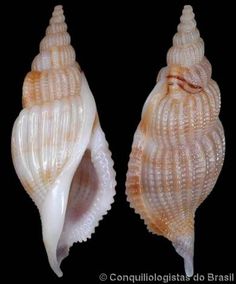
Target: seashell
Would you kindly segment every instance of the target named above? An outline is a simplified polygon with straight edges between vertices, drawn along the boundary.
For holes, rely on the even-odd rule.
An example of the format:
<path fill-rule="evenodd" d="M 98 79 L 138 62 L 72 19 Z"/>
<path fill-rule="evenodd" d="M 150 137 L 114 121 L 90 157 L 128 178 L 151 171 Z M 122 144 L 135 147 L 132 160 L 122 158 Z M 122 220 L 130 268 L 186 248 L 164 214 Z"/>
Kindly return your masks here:
<path fill-rule="evenodd" d="M 100 125 L 94 99 L 84 75 L 75 60 L 75 52 L 70 43 L 70 39 L 65 22 L 62 6 L 56 6 L 54 10 L 45 36 L 40 44 L 40 52 L 33 61 L 31 70 L 25 78 L 23 88 L 23 108 L 15 122 L 12 134 L 12 158 L 16 172 L 23 186 L 38 208 L 41 218 L 43 239 L 51 267 L 58 276 L 62 276 L 60 265 L 61 261 L 67 256 L 72 243 L 86 241 L 91 236 L 99 222 L 111 207 L 115 193 L 115 174 L 110 152 L 103 132 Z"/>
<path fill-rule="evenodd" d="M 141 216 L 150 232 L 163 236 L 170 240 L 178 254 L 184 258 L 186 276 L 193 276 L 194 234 L 194 221 L 195 211 L 212 190 L 215 184 L 223 164 L 225 148 L 224 132 L 220 121 L 218 117 L 220 109 L 220 93 L 217 83 L 211 79 L 211 66 L 204 54 L 204 44 L 198 31 L 191 6 L 184 6 L 178 30 L 173 39 L 173 45 L 167 53 L 167 67 L 161 69 L 158 76 L 156 85 L 148 97 L 143 108 L 141 121 L 135 133 L 128 168 L 126 184 L 126 194 L 132 208 Z"/>

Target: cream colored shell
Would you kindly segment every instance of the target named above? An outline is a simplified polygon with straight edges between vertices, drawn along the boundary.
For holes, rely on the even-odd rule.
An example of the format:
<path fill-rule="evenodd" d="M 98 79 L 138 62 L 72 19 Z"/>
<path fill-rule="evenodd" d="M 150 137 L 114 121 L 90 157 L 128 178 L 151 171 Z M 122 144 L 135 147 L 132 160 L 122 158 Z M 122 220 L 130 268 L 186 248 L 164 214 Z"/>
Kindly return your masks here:
<path fill-rule="evenodd" d="M 164 236 L 170 240 L 178 253 L 184 258 L 186 275 L 193 276 L 194 234 L 194 216 L 196 210 L 213 188 L 221 170 L 224 158 L 225 146 L 224 132 L 220 121 L 218 117 L 220 109 L 220 93 L 217 83 L 211 79 L 211 65 L 204 56 L 204 44 L 199 35 L 191 6 L 185 6 L 178 26 L 178 30 L 173 39 L 173 45 L 167 53 L 167 67 L 163 68 L 159 73 L 156 86 L 148 97 L 143 109 L 141 121 L 135 133 L 128 168 L 126 184 L 126 191 L 129 203 L 141 217 L 151 232 Z"/>
<path fill-rule="evenodd" d="M 80 70 L 78 64 L 75 60 L 75 52 L 70 43 L 70 39 L 64 19 L 62 6 L 56 6 L 45 35 L 40 44 L 40 52 L 33 61 L 31 70 L 26 76 L 23 86 L 23 108 L 15 122 L 12 134 L 12 158 L 16 172 L 23 186 L 38 208 L 41 217 L 43 238 L 50 265 L 57 275 L 61 277 L 60 263 L 69 254 L 69 249 L 75 241 L 84 241 L 90 237 L 98 223 L 111 207 L 115 190 L 115 174 L 110 152 L 103 132 L 100 125 L 94 99 L 84 75 Z"/>

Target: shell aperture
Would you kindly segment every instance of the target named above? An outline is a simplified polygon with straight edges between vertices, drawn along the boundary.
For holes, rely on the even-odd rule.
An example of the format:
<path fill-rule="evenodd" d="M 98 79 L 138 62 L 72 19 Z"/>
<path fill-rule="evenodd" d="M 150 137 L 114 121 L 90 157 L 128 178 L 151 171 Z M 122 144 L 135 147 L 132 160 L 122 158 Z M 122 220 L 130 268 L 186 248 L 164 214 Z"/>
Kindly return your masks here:
<path fill-rule="evenodd" d="M 100 125 L 94 99 L 84 74 L 75 60 L 75 52 L 70 43 L 70 38 L 61 5 L 55 7 L 45 36 L 40 43 L 40 53 L 34 58 L 31 70 L 26 76 L 23 86 L 23 108 L 15 122 L 12 133 L 12 159 L 17 174 L 25 190 L 30 196 L 37 207 L 41 217 L 43 240 L 51 267 L 58 276 L 62 276 L 60 265 L 61 261 L 67 256 L 72 243 L 86 241 L 91 236 L 99 222 L 111 207 L 115 193 L 115 173 L 113 167 L 113 163 L 106 139 Z"/>

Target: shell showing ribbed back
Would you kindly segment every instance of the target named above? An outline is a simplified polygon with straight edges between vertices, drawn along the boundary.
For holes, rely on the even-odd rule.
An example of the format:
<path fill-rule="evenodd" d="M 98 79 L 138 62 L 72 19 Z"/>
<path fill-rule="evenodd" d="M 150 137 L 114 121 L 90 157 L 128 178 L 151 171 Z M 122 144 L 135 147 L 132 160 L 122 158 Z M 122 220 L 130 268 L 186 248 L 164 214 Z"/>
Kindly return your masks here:
<path fill-rule="evenodd" d="M 75 59 L 75 52 L 70 43 L 70 39 L 65 22 L 62 6 L 56 6 L 45 35 L 40 44 L 40 53 L 34 58 L 31 70 L 26 76 L 23 86 L 23 108 L 15 122 L 12 133 L 12 158 L 16 172 L 24 188 L 38 208 L 42 225 L 43 240 L 51 267 L 58 276 L 63 276 L 60 267 L 61 261 L 68 255 L 70 247 L 76 242 L 86 241 L 94 231 L 99 222 L 111 207 L 116 185 L 112 159 L 105 136 L 101 128 L 94 99 L 84 74 L 80 70 L 79 66 Z"/>
<path fill-rule="evenodd" d="M 193 276 L 194 224 L 195 211 L 211 191 L 215 184 L 222 167 L 224 158 L 225 144 L 223 128 L 218 117 L 220 109 L 220 91 L 216 82 L 211 79 L 211 66 L 209 62 L 204 56 L 204 44 L 196 27 L 192 6 L 185 6 L 178 26 L 178 30 L 173 39 L 173 45 L 167 53 L 167 67 L 163 68 L 159 73 L 156 86 L 148 97 L 143 109 L 141 121 L 135 133 L 128 168 L 126 184 L 126 191 L 129 203 L 141 217 L 151 232 L 164 236 L 170 240 L 178 253 L 184 258 L 186 275 Z"/>

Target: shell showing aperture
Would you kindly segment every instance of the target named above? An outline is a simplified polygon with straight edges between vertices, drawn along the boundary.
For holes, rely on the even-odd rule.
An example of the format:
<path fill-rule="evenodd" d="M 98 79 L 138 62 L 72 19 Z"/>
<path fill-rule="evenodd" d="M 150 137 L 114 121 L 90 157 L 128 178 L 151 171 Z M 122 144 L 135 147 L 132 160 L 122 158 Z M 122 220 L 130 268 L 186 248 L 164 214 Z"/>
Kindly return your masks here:
<path fill-rule="evenodd" d="M 141 217 L 151 232 L 169 238 L 178 253 L 184 258 L 186 275 L 193 276 L 194 232 L 194 218 L 196 210 L 213 188 L 223 165 L 225 146 L 224 132 L 220 121 L 218 117 L 220 109 L 220 92 L 216 83 L 211 78 L 211 65 L 204 56 L 204 44 L 199 35 L 191 6 L 185 6 L 180 21 L 177 32 L 173 39 L 173 45 L 167 53 L 167 66 L 160 71 L 157 79 L 157 83 L 147 100 L 143 108 L 141 121 L 135 133 L 129 163 L 126 184 L 126 193 L 131 206 Z"/>
<path fill-rule="evenodd" d="M 56 6 L 45 35 L 40 44 L 40 52 L 33 61 L 31 70 L 26 76 L 23 87 L 23 108 L 15 122 L 12 134 L 12 156 L 15 169 L 23 186 L 39 209 L 42 225 L 43 238 L 50 265 L 57 275 L 61 277 L 60 263 L 68 254 L 70 248 L 74 242 L 83 241 L 90 237 L 98 223 L 110 208 L 115 192 L 115 173 L 113 169 L 113 163 L 104 134 L 100 126 L 94 99 L 84 75 L 80 70 L 78 64 L 75 60 L 75 52 L 70 43 L 70 39 L 65 22 L 62 6 Z"/>

